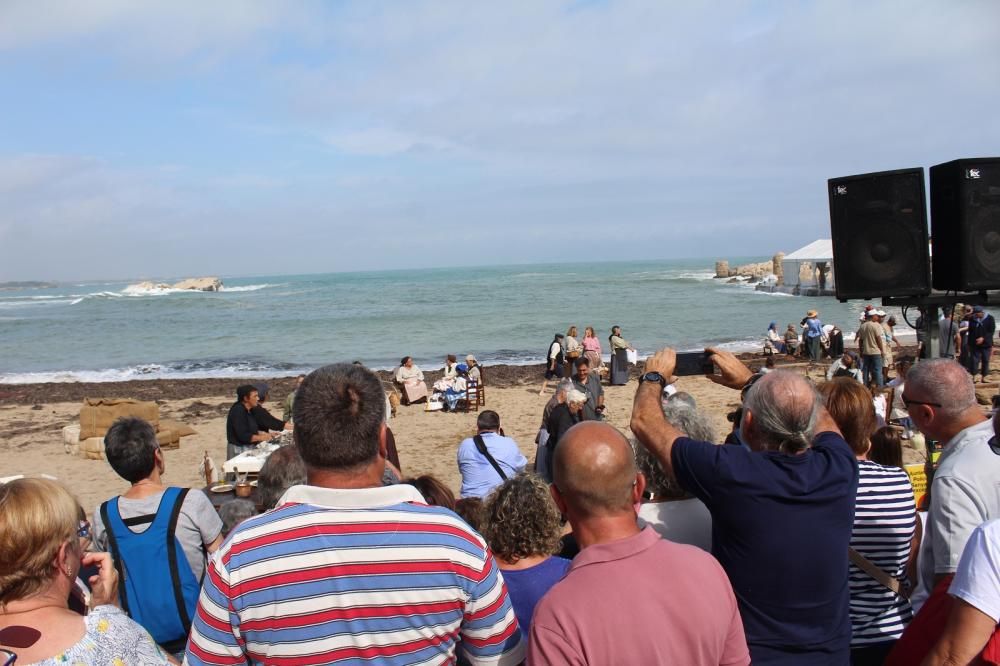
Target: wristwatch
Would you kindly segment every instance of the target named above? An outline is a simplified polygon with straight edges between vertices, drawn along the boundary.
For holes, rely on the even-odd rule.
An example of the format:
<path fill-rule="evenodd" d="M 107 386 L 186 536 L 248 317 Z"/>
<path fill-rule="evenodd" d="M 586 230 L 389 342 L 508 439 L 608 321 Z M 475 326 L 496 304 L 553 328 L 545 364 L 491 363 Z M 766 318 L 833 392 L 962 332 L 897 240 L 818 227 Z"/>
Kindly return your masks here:
<path fill-rule="evenodd" d="M 657 382 L 661 385 L 661 390 L 667 386 L 667 380 L 660 373 L 653 371 L 643 374 L 640 378 L 640 383 L 644 383 L 648 381 Z"/>

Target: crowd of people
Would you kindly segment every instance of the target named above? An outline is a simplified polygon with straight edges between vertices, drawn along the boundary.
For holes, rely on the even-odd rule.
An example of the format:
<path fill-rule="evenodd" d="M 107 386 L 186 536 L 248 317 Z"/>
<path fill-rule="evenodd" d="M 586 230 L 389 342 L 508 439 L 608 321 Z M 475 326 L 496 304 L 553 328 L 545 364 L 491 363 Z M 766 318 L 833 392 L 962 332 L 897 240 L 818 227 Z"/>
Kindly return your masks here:
<path fill-rule="evenodd" d="M 709 417 L 692 395 L 674 388 L 676 355 L 668 348 L 648 357 L 634 398 L 629 437 L 605 422 L 600 343 L 577 342 L 575 328 L 554 337 L 547 367 L 558 384 L 541 417 L 533 462 L 503 430 L 500 413 L 485 409 L 477 414 L 475 433 L 458 443 L 455 461 L 462 480 L 458 495 L 432 475 L 404 477 L 388 421 L 392 408 L 379 377 L 358 363 L 325 366 L 300 379 L 281 421 L 261 407 L 267 386 L 239 386 L 226 431 L 232 447 L 251 447 L 274 431 L 294 428 L 294 442 L 273 452 L 259 473 L 257 503 L 236 499 L 217 510 L 204 492 L 165 484 L 165 459 L 151 425 L 135 417 L 116 421 L 105 437 L 107 462 L 130 487 L 87 514 L 64 485 L 47 479 L 22 479 L 0 486 L 0 648 L 24 663 L 227 664 L 339 663 L 600 664 L 932 664 L 999 663 L 1000 641 L 994 639 L 1000 615 L 1000 444 L 1000 413 L 992 418 L 978 405 L 972 374 L 955 359 L 893 359 L 891 396 L 873 393 L 887 379 L 880 363 L 889 342 L 878 310 L 865 314 L 858 355 L 840 350 L 819 386 L 789 368 L 756 373 L 731 353 L 707 350 L 717 372 L 709 379 L 733 390 L 732 430 L 720 444 Z M 944 445 L 922 517 L 902 461 L 902 437 L 912 429 Z M 799 344 L 813 354 L 831 337 L 811 310 Z M 423 373 L 405 358 L 394 378 L 418 396 Z M 474 368 L 449 356 L 443 394 Z M 610 337 L 613 384 L 616 353 L 630 348 L 617 326 Z"/>

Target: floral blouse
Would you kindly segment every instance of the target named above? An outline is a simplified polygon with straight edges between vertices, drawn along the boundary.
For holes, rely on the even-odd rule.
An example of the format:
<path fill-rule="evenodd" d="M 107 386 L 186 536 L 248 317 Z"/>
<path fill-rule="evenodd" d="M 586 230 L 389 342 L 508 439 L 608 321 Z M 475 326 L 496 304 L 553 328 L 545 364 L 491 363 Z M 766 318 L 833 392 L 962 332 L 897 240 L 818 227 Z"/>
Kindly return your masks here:
<path fill-rule="evenodd" d="M 170 663 L 145 629 L 124 614 L 119 608 L 107 604 L 97 607 L 84 618 L 86 629 L 82 639 L 67 650 L 51 658 L 38 662 L 38 666 L 126 666 L 139 665 L 158 666 Z"/>

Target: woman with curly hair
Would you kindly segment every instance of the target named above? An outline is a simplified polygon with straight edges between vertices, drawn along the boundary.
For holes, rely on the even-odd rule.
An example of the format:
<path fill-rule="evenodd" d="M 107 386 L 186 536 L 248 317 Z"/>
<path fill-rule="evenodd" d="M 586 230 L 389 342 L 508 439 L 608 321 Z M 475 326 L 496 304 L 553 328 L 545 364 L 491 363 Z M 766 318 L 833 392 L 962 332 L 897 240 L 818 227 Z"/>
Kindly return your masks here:
<path fill-rule="evenodd" d="M 543 595 L 564 576 L 570 565 L 570 560 L 553 556 L 560 550 L 561 516 L 550 495 L 548 487 L 541 478 L 533 474 L 521 473 L 496 488 L 486 499 L 483 514 L 484 523 L 481 527 L 481 533 L 487 542 L 504 577 L 523 637 L 527 638 L 535 607 Z"/>

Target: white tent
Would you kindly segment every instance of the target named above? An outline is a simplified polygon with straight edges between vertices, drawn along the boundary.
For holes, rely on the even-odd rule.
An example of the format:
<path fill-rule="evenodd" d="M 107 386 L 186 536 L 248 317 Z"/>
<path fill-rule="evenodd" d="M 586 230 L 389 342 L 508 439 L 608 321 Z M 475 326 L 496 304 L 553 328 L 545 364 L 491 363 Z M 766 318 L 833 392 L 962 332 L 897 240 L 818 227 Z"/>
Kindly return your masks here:
<path fill-rule="evenodd" d="M 835 284 L 834 280 L 832 242 L 830 239 L 819 239 L 785 256 L 782 261 L 783 280 L 785 285 L 790 287 L 811 288 L 820 288 L 824 290 L 833 290 Z"/>

